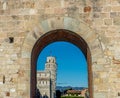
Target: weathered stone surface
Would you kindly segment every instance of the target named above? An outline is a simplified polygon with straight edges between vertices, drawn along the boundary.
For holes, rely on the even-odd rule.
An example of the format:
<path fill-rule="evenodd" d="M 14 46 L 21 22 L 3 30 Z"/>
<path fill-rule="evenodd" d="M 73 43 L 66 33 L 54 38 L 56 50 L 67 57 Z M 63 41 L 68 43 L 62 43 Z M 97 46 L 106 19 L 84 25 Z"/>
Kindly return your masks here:
<path fill-rule="evenodd" d="M 91 7 L 89 6 L 88 6 L 84 8 L 84 12 L 90 12 L 91 11 Z"/>
<path fill-rule="evenodd" d="M 108 14 L 111 10 L 111 6 L 106 6 L 103 8 L 103 12 L 108 12 Z"/>
<path fill-rule="evenodd" d="M 51 29 L 59 29 L 63 28 L 64 24 L 63 26 L 64 18 L 62 17 L 54 17 L 56 18 L 52 18 L 48 20 L 48 23 Z M 59 24 L 58 25 L 58 23 L 59 23 Z"/>
<path fill-rule="evenodd" d="M 92 63 L 92 70 L 94 74 L 93 77 L 93 92 L 94 98 L 119 98 L 118 93 L 120 90 L 119 86 L 120 84 L 120 44 L 120 15 L 120 0 L 1 0 L 0 3 L 0 98 L 30 98 L 30 70 L 31 52 L 34 45 L 37 40 L 44 34 L 49 31 L 57 29 L 65 29 L 70 30 L 76 33 L 82 37 L 86 42 L 90 48 Z M 11 38 L 14 40 L 11 42 Z M 3 80 L 5 76 L 5 81 Z"/>
<path fill-rule="evenodd" d="M 112 6 L 111 9 L 113 12 L 119 12 L 120 6 Z"/>
<path fill-rule="evenodd" d="M 118 17 L 114 18 L 113 21 L 114 25 L 120 25 L 120 18 Z"/>
<path fill-rule="evenodd" d="M 93 96 L 96 98 L 107 98 L 107 94 L 104 92 L 100 93 L 97 93 Z"/>
<path fill-rule="evenodd" d="M 105 25 L 112 25 L 112 19 L 105 19 L 104 22 Z"/>
<path fill-rule="evenodd" d="M 94 6 L 93 8 L 93 12 L 101 12 L 102 11 L 102 7 Z"/>

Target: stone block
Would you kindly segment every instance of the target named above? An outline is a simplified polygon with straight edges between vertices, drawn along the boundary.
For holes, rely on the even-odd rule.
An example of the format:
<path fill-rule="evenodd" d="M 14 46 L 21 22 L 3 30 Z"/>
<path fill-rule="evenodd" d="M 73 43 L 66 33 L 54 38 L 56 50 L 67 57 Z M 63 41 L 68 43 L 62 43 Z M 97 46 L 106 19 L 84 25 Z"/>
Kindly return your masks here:
<path fill-rule="evenodd" d="M 110 12 L 111 10 L 111 6 L 104 6 L 102 10 L 104 12 Z"/>
<path fill-rule="evenodd" d="M 96 39 L 97 35 L 93 33 L 95 32 L 94 31 L 88 30 L 89 31 L 85 31 L 88 33 L 84 34 L 84 38 L 87 42 L 88 44 L 92 44 Z"/>
<path fill-rule="evenodd" d="M 105 72 L 100 72 L 100 76 L 102 79 L 106 79 L 108 75 L 108 72 L 106 71 L 107 72 L 103 71 Z"/>
<path fill-rule="evenodd" d="M 79 13 L 83 13 L 83 7 L 79 7 Z"/>
<path fill-rule="evenodd" d="M 0 32 L 0 38 L 2 38 L 2 39 L 7 37 L 7 34 L 6 33 Z"/>
<path fill-rule="evenodd" d="M 117 18 L 113 18 L 113 24 L 116 25 L 120 25 L 120 17 L 115 17 Z"/>
<path fill-rule="evenodd" d="M 116 12 L 110 12 L 110 18 L 114 18 L 119 15 L 118 14 L 117 12 Z"/>
<path fill-rule="evenodd" d="M 107 25 L 112 25 L 112 19 L 104 19 L 104 24 Z"/>
<path fill-rule="evenodd" d="M 100 13 L 96 12 L 94 14 L 93 12 L 93 17 L 96 18 L 100 18 Z"/>
<path fill-rule="evenodd" d="M 10 96 L 10 92 L 6 92 L 6 96 Z"/>
<path fill-rule="evenodd" d="M 19 82 L 18 86 L 18 90 L 22 90 L 22 91 L 26 90 L 27 85 L 26 87 L 27 84 L 20 84 Z"/>
<path fill-rule="evenodd" d="M 48 0 L 50 1 L 45 1 L 43 2 L 44 6 L 44 8 L 50 8 L 57 7 L 61 7 L 61 1 L 58 1 L 54 0 L 54 4 L 52 0 Z"/>
<path fill-rule="evenodd" d="M 120 71 L 117 75 L 118 78 L 120 78 Z"/>
<path fill-rule="evenodd" d="M 94 98 L 107 98 L 107 93 L 103 93 L 105 92 L 101 93 L 96 93 L 94 94 Z"/>
<path fill-rule="evenodd" d="M 120 10 L 120 6 L 112 6 L 111 9 L 112 12 L 119 12 Z"/>
<path fill-rule="evenodd" d="M 69 15 L 68 16 L 74 17 L 74 14 L 79 13 L 79 8 L 76 6 L 70 6 L 64 9 L 66 10 L 65 13 Z"/>
<path fill-rule="evenodd" d="M 30 58 L 31 54 L 30 52 L 26 51 L 22 51 L 22 53 L 21 57 L 24 58 Z"/>
<path fill-rule="evenodd" d="M 32 8 L 31 10 L 30 8 L 29 14 L 32 15 L 36 15 L 37 14 L 37 10 Z"/>
<path fill-rule="evenodd" d="M 52 18 L 48 20 L 49 27 L 54 30 L 55 29 L 59 29 L 63 28 L 64 23 L 63 25 L 64 18 L 62 17 L 54 17 L 56 18 Z M 58 25 L 58 23 L 59 23 L 59 24 Z"/>
<path fill-rule="evenodd" d="M 31 1 L 23 1 L 19 3 L 20 5 L 20 7 L 27 8 L 35 8 L 35 2 Z"/>
<path fill-rule="evenodd" d="M 54 9 L 52 8 L 46 8 L 45 10 L 45 14 L 54 14 Z"/>
<path fill-rule="evenodd" d="M 41 23 L 42 29 L 43 27 L 44 32 L 48 32 L 50 29 L 49 25 L 48 24 L 48 20 L 44 20 L 46 21 L 42 21 Z"/>
<path fill-rule="evenodd" d="M 15 77 L 11 78 L 9 82 L 14 83 L 12 84 L 17 84 L 18 82 L 18 74 L 17 77 Z M 10 91 L 13 92 L 13 91 L 14 90 Z"/>
<path fill-rule="evenodd" d="M 87 6 L 85 7 L 84 8 L 84 12 L 91 12 L 91 6 Z"/>
<path fill-rule="evenodd" d="M 103 81 L 99 78 L 95 78 L 94 81 L 95 86 L 96 85 L 100 85 L 102 82 Z"/>
<path fill-rule="evenodd" d="M 27 65 L 30 63 L 30 59 L 26 58 L 27 59 L 23 58 L 21 58 L 17 60 L 17 63 L 21 65 Z M 23 63 L 23 61 L 24 61 L 24 62 Z M 26 66 L 24 66 L 24 67 L 25 67 Z"/>
<path fill-rule="evenodd" d="M 118 0 L 111 0 L 111 5 L 116 6 L 114 5 L 119 5 L 120 3 L 120 1 Z"/>
<path fill-rule="evenodd" d="M 97 64 L 105 64 L 106 63 L 106 59 L 104 58 L 100 58 L 97 60 Z"/>
<path fill-rule="evenodd" d="M 95 70 L 98 71 L 105 71 L 106 70 L 104 66 L 105 65 L 98 65 L 98 63 L 95 67 Z"/>
<path fill-rule="evenodd" d="M 64 28 L 69 30 L 73 29 L 73 27 L 72 23 L 73 19 L 68 17 L 65 17 L 64 20 Z"/>
<path fill-rule="evenodd" d="M 103 25 L 104 24 L 103 19 L 96 18 L 95 20 L 94 18 L 94 25 L 98 27 Z"/>
<path fill-rule="evenodd" d="M 102 11 L 102 7 L 96 6 L 93 7 L 93 12 L 101 12 Z"/>
<path fill-rule="evenodd" d="M 106 19 L 110 18 L 110 14 L 108 13 L 103 12 L 103 14 L 102 12 L 100 16 L 102 19 Z"/>
<path fill-rule="evenodd" d="M 66 13 L 64 12 L 66 12 L 64 8 L 54 8 L 54 13 L 57 15 L 62 15 Z"/>

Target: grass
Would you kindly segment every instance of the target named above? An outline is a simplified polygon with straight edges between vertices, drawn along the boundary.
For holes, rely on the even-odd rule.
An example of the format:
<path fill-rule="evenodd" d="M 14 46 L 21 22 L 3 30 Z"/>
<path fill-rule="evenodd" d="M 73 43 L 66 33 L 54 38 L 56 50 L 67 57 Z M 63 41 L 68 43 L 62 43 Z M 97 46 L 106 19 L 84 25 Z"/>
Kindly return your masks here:
<path fill-rule="evenodd" d="M 83 98 L 85 97 L 79 96 L 63 96 L 60 98 Z"/>

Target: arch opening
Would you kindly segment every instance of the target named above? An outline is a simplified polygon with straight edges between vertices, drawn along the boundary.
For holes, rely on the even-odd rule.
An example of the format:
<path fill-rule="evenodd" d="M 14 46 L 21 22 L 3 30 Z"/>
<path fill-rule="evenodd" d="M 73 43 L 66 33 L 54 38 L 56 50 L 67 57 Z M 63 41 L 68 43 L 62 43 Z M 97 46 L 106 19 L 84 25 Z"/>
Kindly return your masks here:
<path fill-rule="evenodd" d="M 93 98 L 92 85 L 92 76 L 91 61 L 91 57 L 89 48 L 86 42 L 77 34 L 71 31 L 62 29 L 56 29 L 58 30 L 54 30 L 49 32 L 45 34 L 41 37 L 38 40 L 34 46 L 32 51 L 31 58 L 31 77 L 30 90 L 31 98 L 35 98 L 36 91 L 37 89 L 36 84 L 37 82 L 36 73 L 37 59 L 39 55 L 43 48 L 47 46 L 48 44 L 59 41 L 64 41 L 69 42 L 77 46 L 83 53 L 86 59 L 88 66 L 88 81 L 89 93 L 89 97 L 92 98 Z"/>

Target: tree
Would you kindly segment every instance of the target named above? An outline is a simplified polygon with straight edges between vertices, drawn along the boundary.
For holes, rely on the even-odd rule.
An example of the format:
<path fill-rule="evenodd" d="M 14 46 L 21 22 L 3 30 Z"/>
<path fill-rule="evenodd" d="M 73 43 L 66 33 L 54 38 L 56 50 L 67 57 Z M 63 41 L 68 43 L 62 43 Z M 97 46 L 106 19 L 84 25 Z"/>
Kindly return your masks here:
<path fill-rule="evenodd" d="M 36 91 L 36 98 L 40 98 L 41 95 L 38 88 Z"/>
<path fill-rule="evenodd" d="M 56 98 L 61 98 L 61 91 L 60 90 L 56 90 Z"/>

